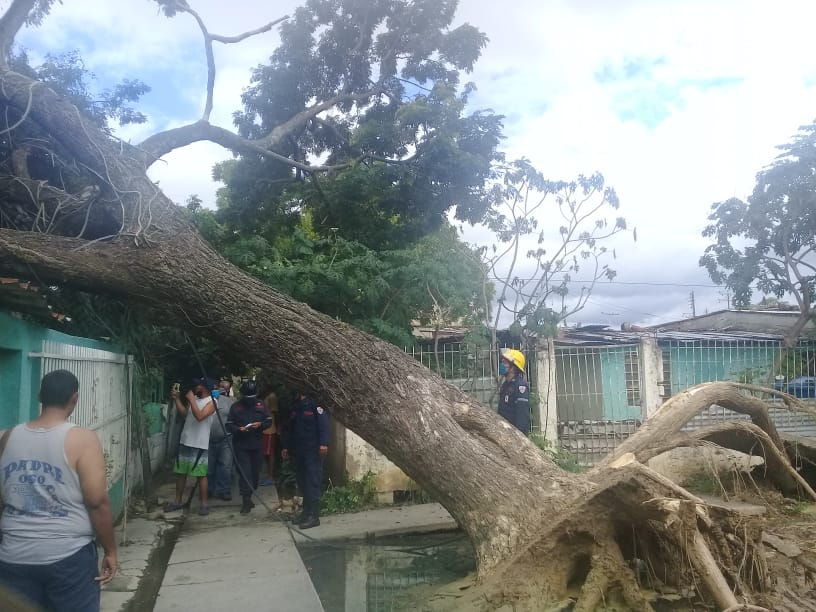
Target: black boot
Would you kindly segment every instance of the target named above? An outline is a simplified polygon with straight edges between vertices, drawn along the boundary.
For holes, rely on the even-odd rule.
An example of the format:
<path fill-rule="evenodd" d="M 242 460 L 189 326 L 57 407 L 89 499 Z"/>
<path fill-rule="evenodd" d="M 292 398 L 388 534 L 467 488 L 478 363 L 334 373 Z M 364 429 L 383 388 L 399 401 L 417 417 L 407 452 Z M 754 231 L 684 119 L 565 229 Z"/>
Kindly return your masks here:
<path fill-rule="evenodd" d="M 242 499 L 242 505 L 240 510 L 240 514 L 247 514 L 254 508 L 254 504 L 251 500 L 251 495 L 245 495 Z"/>
<path fill-rule="evenodd" d="M 308 503 L 304 502 L 305 513 L 306 513 L 304 518 L 299 525 L 300 529 L 309 529 L 320 525 L 319 514 L 319 500 L 310 500 Z"/>

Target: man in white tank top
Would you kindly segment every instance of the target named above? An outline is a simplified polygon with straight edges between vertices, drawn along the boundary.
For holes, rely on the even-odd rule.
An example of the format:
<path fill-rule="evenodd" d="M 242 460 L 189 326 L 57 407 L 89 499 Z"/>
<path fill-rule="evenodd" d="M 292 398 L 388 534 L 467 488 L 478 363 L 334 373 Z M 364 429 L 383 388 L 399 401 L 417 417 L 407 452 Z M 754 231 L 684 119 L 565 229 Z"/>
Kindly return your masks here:
<path fill-rule="evenodd" d="M 192 379 L 192 389 L 185 395 L 186 403 L 180 396 L 178 390 L 174 389 L 171 393 L 179 416 L 185 418 L 174 468 L 177 475 L 176 482 L 175 500 L 164 505 L 165 513 L 183 509 L 182 497 L 188 476 L 197 478 L 200 498 L 199 515 L 205 516 L 209 514 L 208 499 L 208 461 L 209 439 L 215 407 L 210 395 L 215 386 L 214 380 L 206 377 Z"/>
<path fill-rule="evenodd" d="M 67 422 L 77 403 L 79 383 L 73 374 L 65 370 L 58 370 L 43 376 L 39 396 L 43 411 L 38 418 L 4 433 L 0 440 L 0 496 L 3 506 L 0 522 L 0 584 L 19 594 L 39 609 L 54 611 L 98 612 L 100 604 L 99 585 L 107 583 L 114 577 L 118 566 L 111 505 L 107 492 L 105 462 L 100 442 L 94 432 Z M 100 572 L 94 534 L 105 551 Z"/>

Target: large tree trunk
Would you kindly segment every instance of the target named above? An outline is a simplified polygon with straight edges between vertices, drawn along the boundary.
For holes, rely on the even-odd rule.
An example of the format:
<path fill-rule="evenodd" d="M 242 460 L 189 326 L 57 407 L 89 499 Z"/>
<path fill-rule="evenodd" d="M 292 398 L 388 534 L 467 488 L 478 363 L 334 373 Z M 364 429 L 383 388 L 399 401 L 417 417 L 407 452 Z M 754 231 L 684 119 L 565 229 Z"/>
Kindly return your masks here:
<path fill-rule="evenodd" d="M 279 374 L 290 383 L 307 385 L 334 416 L 389 457 L 450 511 L 476 544 L 480 567 L 487 570 L 531 536 L 530 529 L 543 515 L 542 501 L 564 490 L 577 488 L 568 474 L 562 472 L 513 427 L 397 349 L 350 326 L 324 316 L 250 278 L 214 253 L 191 228 L 155 241 L 152 247 L 136 247 L 124 238 L 90 245 L 81 241 L 38 234 L 0 230 L 0 250 L 5 268 L 13 261 L 32 267 L 43 280 L 124 296 L 164 307 L 163 314 L 221 344 L 225 350 L 238 351 L 249 361 Z"/>
<path fill-rule="evenodd" d="M 799 486 L 763 407 L 743 400 L 732 385 L 716 384 L 690 391 L 669 402 L 610 459 L 586 475 L 566 474 L 509 424 L 393 346 L 318 313 L 251 278 L 220 257 L 190 226 L 183 210 L 171 203 L 146 176 L 147 155 L 85 124 L 76 109 L 43 86 L 11 72 L 0 72 L 0 103 L 24 113 L 97 176 L 104 196 L 95 206 L 117 225 L 90 240 L 0 229 L 0 267 L 47 281 L 116 295 L 155 306 L 167 320 L 192 329 L 293 383 L 308 386 L 339 420 L 385 454 L 448 509 L 473 542 L 484 589 L 472 605 L 491 608 L 511 598 L 523 609 L 538 609 L 541 596 L 561 597 L 575 580 L 585 582 L 576 610 L 592 610 L 609 589 L 617 588 L 632 608 L 650 609 L 627 562 L 638 556 L 663 569 L 666 576 L 701 581 L 712 599 L 724 608 L 736 604 L 735 590 L 747 599 L 767 582 L 743 559 L 761 546 L 751 534 L 736 535 L 732 516 L 706 508 L 702 501 L 641 465 L 653 447 L 670 447 L 683 424 L 710 404 L 727 402 L 731 408 L 750 410 L 763 443 L 782 449 L 778 459 L 782 487 Z M 743 539 L 739 552 L 723 543 L 724 534 Z"/>

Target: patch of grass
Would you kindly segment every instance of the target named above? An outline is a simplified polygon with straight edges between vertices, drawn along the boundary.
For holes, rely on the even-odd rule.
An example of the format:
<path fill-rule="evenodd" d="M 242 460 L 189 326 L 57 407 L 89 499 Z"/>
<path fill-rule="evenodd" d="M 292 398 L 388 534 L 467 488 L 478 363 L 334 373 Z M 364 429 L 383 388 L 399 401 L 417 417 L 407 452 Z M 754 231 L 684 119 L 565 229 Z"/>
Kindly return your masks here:
<path fill-rule="evenodd" d="M 684 483 L 685 487 L 690 491 L 703 494 L 716 495 L 722 493 L 723 489 L 723 485 L 717 476 L 707 472 L 699 472 L 690 476 Z"/>
<path fill-rule="evenodd" d="M 540 433 L 533 432 L 529 436 L 530 440 L 540 449 L 549 456 L 554 463 L 566 471 L 574 473 L 579 473 L 585 471 L 586 467 L 581 465 L 577 457 L 571 453 L 557 446 L 557 448 Z"/>
<path fill-rule="evenodd" d="M 376 474 L 369 470 L 361 479 L 349 481 L 345 486 L 337 487 L 330 486 L 323 494 L 321 498 L 321 514 L 333 514 L 355 512 L 376 505 Z"/>
<path fill-rule="evenodd" d="M 799 501 L 791 507 L 790 512 L 798 514 L 812 513 L 813 504 L 805 501 Z"/>

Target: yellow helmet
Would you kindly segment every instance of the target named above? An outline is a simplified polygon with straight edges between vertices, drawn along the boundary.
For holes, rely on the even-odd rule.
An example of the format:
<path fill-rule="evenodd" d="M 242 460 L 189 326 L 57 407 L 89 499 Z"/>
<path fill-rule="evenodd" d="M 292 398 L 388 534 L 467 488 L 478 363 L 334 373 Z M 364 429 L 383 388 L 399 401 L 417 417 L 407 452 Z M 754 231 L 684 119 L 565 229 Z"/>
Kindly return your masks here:
<path fill-rule="evenodd" d="M 519 371 L 523 372 L 525 368 L 525 356 L 520 350 L 506 348 L 501 351 L 501 357 L 507 360 L 515 366 Z"/>

